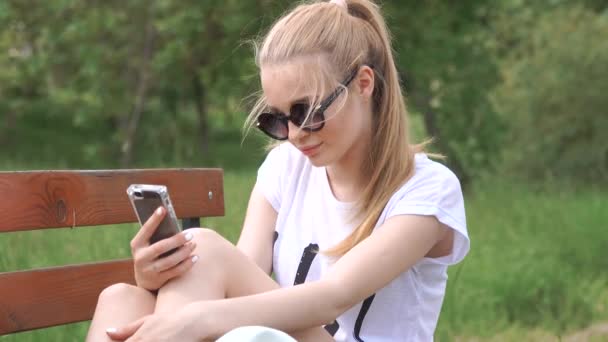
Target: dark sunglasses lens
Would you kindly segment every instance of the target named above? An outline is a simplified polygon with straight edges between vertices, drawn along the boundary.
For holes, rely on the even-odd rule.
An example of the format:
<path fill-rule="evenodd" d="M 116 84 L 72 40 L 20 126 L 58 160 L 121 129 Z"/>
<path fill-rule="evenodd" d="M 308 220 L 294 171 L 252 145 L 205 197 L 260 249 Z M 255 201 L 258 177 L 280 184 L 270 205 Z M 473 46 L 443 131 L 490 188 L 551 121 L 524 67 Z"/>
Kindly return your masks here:
<path fill-rule="evenodd" d="M 257 117 L 258 128 L 268 135 L 276 139 L 283 139 L 287 138 L 288 134 L 288 129 L 284 122 L 280 120 L 278 116 L 270 113 L 262 113 Z"/>
<path fill-rule="evenodd" d="M 311 113 L 308 118 L 310 108 L 309 104 L 305 103 L 297 103 L 291 106 L 290 113 L 290 118 L 293 123 L 298 126 L 304 129 L 315 130 L 322 127 L 324 119 L 323 113 L 319 112 Z"/>

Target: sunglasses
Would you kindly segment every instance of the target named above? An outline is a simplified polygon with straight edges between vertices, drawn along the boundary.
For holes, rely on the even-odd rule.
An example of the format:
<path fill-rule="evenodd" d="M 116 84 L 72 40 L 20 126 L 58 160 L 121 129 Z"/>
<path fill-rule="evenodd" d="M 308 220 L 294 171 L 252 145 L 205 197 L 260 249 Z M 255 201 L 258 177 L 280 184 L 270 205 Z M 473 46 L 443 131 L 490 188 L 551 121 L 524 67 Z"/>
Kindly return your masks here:
<path fill-rule="evenodd" d="M 294 103 L 290 108 L 289 115 L 279 112 L 265 112 L 260 114 L 257 118 L 256 127 L 270 137 L 277 140 L 287 140 L 289 131 L 288 128 L 288 122 L 290 121 L 296 126 L 308 132 L 316 132 L 322 129 L 325 124 L 325 117 L 324 113 L 341 94 L 344 90 L 350 84 L 357 74 L 358 70 L 356 68 L 342 83 L 342 85 L 337 88 L 326 98 L 320 102 L 311 112 L 309 103 Z"/>

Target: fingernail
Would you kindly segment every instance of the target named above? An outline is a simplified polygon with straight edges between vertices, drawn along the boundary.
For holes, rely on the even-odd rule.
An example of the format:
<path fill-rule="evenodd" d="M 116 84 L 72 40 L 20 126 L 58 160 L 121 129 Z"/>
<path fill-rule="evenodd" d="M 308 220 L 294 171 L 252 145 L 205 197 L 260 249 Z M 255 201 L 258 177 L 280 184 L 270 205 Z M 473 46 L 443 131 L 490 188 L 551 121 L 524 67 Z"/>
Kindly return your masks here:
<path fill-rule="evenodd" d="M 107 328 L 106 331 L 108 333 L 115 333 L 117 332 L 117 328 Z"/>
<path fill-rule="evenodd" d="M 190 232 L 186 232 L 188 231 L 184 232 L 185 237 L 186 241 L 189 241 L 193 239 L 193 234 Z"/>
<path fill-rule="evenodd" d="M 199 257 L 196 255 L 195 255 L 191 258 L 192 262 L 192 263 L 196 263 L 198 261 Z"/>
<path fill-rule="evenodd" d="M 163 209 L 164 208 L 160 207 L 156 210 L 156 214 L 158 215 L 162 215 L 163 211 Z"/>

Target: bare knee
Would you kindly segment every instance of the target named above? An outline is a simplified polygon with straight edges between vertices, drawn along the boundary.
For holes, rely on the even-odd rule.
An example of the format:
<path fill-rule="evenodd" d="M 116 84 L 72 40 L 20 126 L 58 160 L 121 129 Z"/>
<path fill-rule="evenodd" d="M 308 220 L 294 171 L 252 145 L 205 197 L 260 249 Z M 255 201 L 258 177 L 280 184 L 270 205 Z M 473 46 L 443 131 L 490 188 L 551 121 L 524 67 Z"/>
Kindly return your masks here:
<path fill-rule="evenodd" d="M 110 326 L 120 326 L 125 325 L 153 312 L 156 301 L 156 297 L 146 290 L 126 283 L 118 283 L 110 286 L 101 291 L 90 328 L 87 337 L 87 341 L 108 340 L 104 330 Z"/>
<path fill-rule="evenodd" d="M 217 240 L 224 240 L 224 239 L 220 234 L 213 230 L 208 228 L 192 228 L 187 231 L 192 231 L 194 236 L 194 240 L 198 242 L 198 243 L 203 242 L 211 242 L 209 243 L 220 242 Z"/>
<path fill-rule="evenodd" d="M 194 232 L 194 236 L 193 240 L 195 241 L 197 246 L 194 253 L 196 253 L 203 260 L 209 260 L 209 258 L 205 258 L 205 256 L 209 256 L 209 257 L 217 260 L 221 256 L 226 256 L 227 253 L 230 253 L 231 249 L 236 248 L 231 243 L 218 233 L 213 230 L 205 228 L 196 228 Z"/>
<path fill-rule="evenodd" d="M 225 298 L 225 293 L 226 273 L 229 269 L 226 265 L 227 261 L 232 253 L 230 245 L 234 249 L 233 245 L 219 234 L 212 230 L 201 228 L 192 228 L 187 230 L 193 233 L 193 242 L 196 243 L 196 249 L 191 253 L 198 256 L 198 260 L 191 268 L 181 275 L 171 279 L 159 289 L 157 306 L 155 308 L 155 312 L 163 312 L 173 310 L 195 300 L 203 300 Z"/>
<path fill-rule="evenodd" d="M 223 282 L 229 269 L 229 265 L 233 262 L 237 253 L 236 247 L 214 230 L 202 228 L 198 228 L 194 231 L 193 241 L 197 244 L 193 254 L 197 255 L 199 258 L 190 273 L 196 274 L 200 272 L 205 275 L 199 278 L 209 282 L 211 278 L 218 281 Z"/>
<path fill-rule="evenodd" d="M 118 283 L 109 286 L 102 291 L 99 296 L 99 302 L 111 302 L 118 301 L 126 299 L 130 299 L 139 298 L 146 299 L 153 296 L 150 292 L 142 288 L 132 285 L 124 283 Z"/>

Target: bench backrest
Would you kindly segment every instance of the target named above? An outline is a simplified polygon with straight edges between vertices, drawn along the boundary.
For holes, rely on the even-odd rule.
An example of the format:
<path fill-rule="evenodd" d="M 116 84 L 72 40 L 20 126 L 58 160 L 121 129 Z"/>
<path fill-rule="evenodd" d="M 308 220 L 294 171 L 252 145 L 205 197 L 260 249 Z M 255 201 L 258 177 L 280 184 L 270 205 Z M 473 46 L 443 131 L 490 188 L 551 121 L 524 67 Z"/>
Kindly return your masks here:
<path fill-rule="evenodd" d="M 130 184 L 138 183 L 167 185 L 177 216 L 183 219 L 184 229 L 199 225 L 199 217 L 224 215 L 223 172 L 219 169 L 166 169 L 157 170 L 73 171 L 0 172 L 0 233 L 53 228 L 92 226 L 137 222 L 125 191 Z M 134 284 L 132 259 L 110 261 L 22 271 L 0 273 L 0 335 L 87 320 L 92 318 L 99 293 L 106 287 L 114 283 L 123 282 Z"/>

